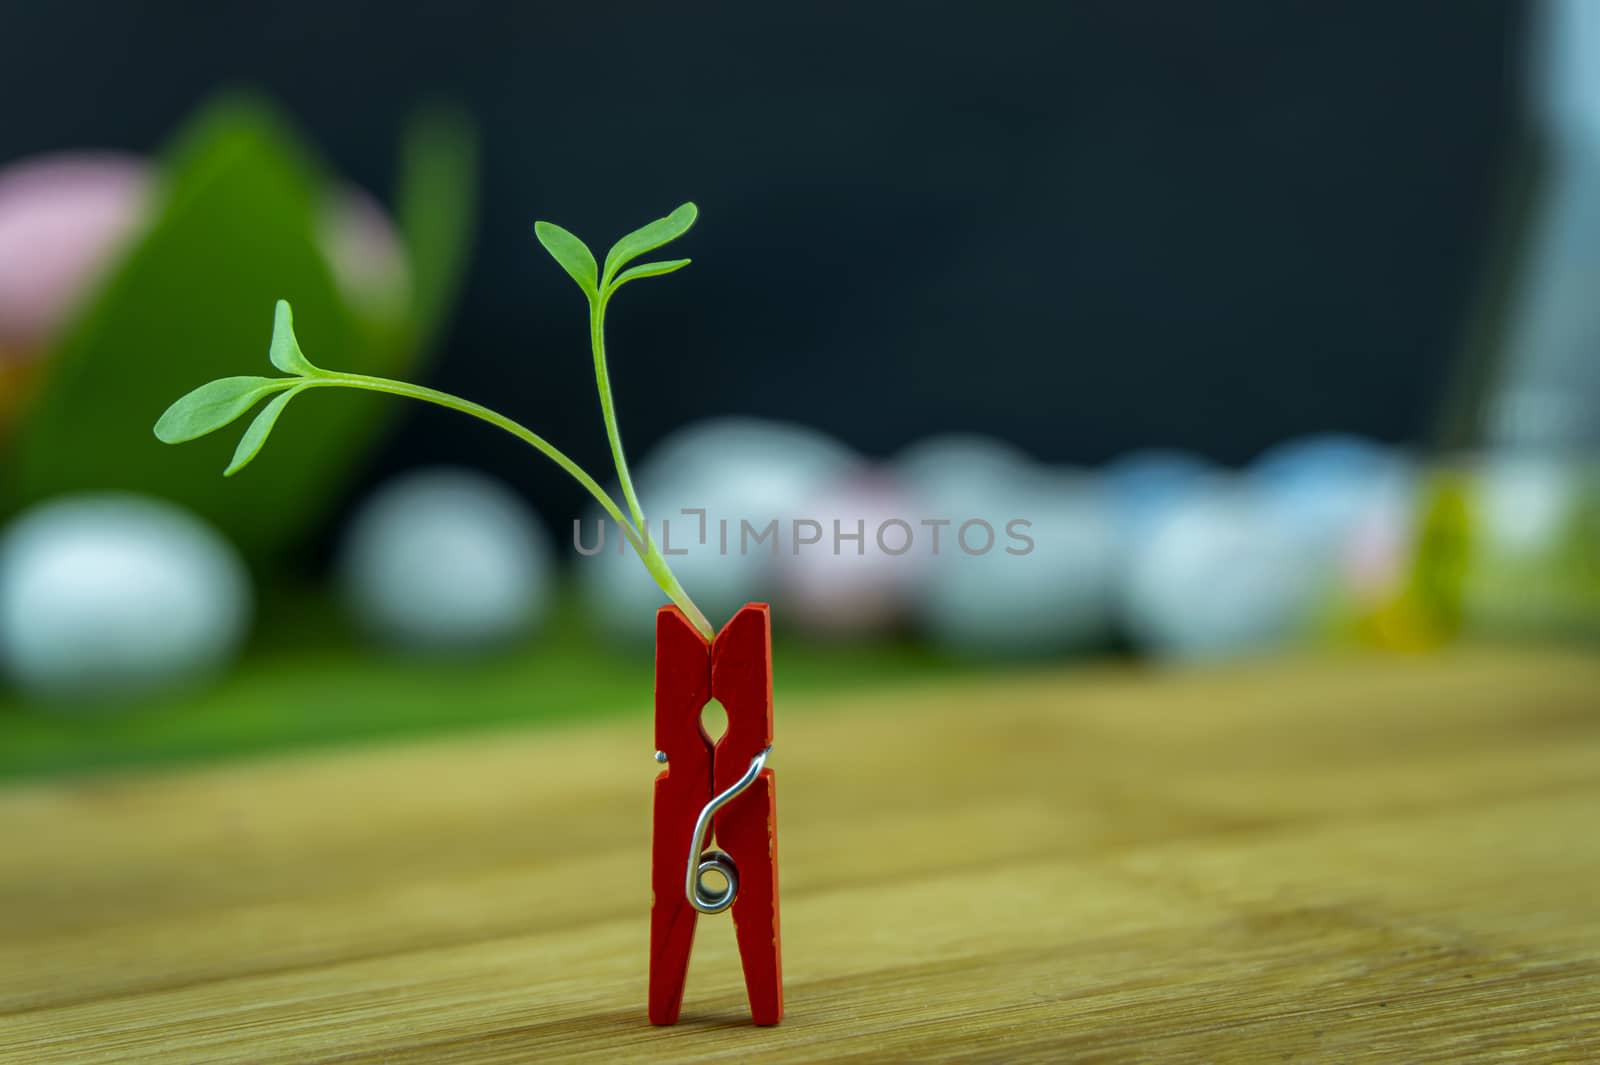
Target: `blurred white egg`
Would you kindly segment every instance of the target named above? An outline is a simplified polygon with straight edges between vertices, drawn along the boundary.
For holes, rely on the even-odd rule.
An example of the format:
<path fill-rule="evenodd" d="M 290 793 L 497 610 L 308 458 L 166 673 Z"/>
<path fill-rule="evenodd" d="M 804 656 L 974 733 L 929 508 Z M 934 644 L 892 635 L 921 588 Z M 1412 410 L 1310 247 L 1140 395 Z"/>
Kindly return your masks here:
<path fill-rule="evenodd" d="M 1506 557 L 1526 557 L 1553 551 L 1566 533 L 1571 516 L 1582 500 L 1582 465 L 1555 455 L 1496 453 L 1485 459 L 1480 473 L 1481 527 L 1485 549 Z"/>
<path fill-rule="evenodd" d="M 1184 659 L 1221 659 L 1283 644 L 1303 632 L 1327 587 L 1322 560 L 1272 508 L 1264 506 L 1246 489 L 1217 490 L 1181 503 L 1168 512 L 1137 545 L 1119 590 L 1121 619 L 1133 641 L 1157 656 Z"/>
<path fill-rule="evenodd" d="M 926 559 L 916 548 L 918 510 L 914 498 L 901 489 L 890 470 L 862 468 L 840 481 L 829 484 L 803 502 L 797 515 L 804 523 L 800 536 L 816 542 L 785 547 L 778 559 L 782 607 L 805 630 L 828 636 L 856 636 L 883 630 L 893 622 L 916 587 Z"/>
<path fill-rule="evenodd" d="M 233 658 L 248 630 L 253 600 L 248 574 L 233 547 L 207 525 L 175 505 L 139 496 L 72 497 L 37 506 L 15 521 L 0 540 L 0 667 L 20 687 L 41 696 L 117 697 L 177 682 L 220 668 Z"/>
<path fill-rule="evenodd" d="M 508 487 L 483 474 L 461 469 L 435 468 L 402 475 L 385 484 L 364 503 L 353 518 L 342 545 L 338 566 L 341 587 L 351 613 L 374 636 L 401 647 L 438 651 L 462 651 L 502 645 L 528 633 L 546 613 L 552 593 L 552 551 L 535 515 Z"/>
<path fill-rule="evenodd" d="M 942 538 L 938 557 L 929 557 L 918 588 L 915 615 L 919 628 L 941 647 L 967 654 L 1019 656 L 1082 650 L 1105 642 L 1110 630 L 1110 598 L 1116 553 L 1115 525 L 1104 497 L 1091 479 L 1066 471 L 1037 470 L 1026 476 L 1009 475 L 984 491 L 967 493 L 967 508 L 955 513 Z"/>
<path fill-rule="evenodd" d="M 859 461 L 854 452 L 826 434 L 803 425 L 745 417 L 716 417 L 693 423 L 667 436 L 651 451 L 638 473 L 657 474 L 664 472 L 723 471 L 742 477 L 739 488 L 757 504 L 792 502 L 818 482 Z"/>
<path fill-rule="evenodd" d="M 682 586 L 718 627 L 744 603 L 772 596 L 778 555 L 790 549 L 792 523 L 810 497 L 854 468 L 859 460 L 849 449 L 823 434 L 804 427 L 744 418 L 725 418 L 696 423 L 663 440 L 637 469 L 635 482 L 652 534 Z M 603 550 L 576 558 L 580 586 L 589 612 L 610 636 L 646 641 L 653 636 L 655 609 L 667 599 L 608 521 Z M 584 519 L 579 538 L 587 551 L 598 547 L 597 512 Z M 776 522 L 776 539 L 766 534 Z"/>
<path fill-rule="evenodd" d="M 929 518 L 948 517 L 974 510 L 996 495 L 1011 495 L 1024 490 L 1035 469 L 1034 462 L 1025 452 L 1002 440 L 977 434 L 953 433 L 933 436 L 917 442 L 896 455 L 891 464 L 894 477 L 905 491 L 917 497 L 921 504 L 947 513 L 922 515 Z"/>
<path fill-rule="evenodd" d="M 1083 649 L 1103 641 L 1109 628 L 1109 590 L 1115 567 L 1115 527 L 1106 495 L 1080 473 L 1038 467 L 1024 452 L 999 439 L 971 434 L 947 434 L 923 440 L 895 457 L 895 471 L 918 501 L 918 556 L 928 560 L 912 601 L 916 625 L 944 648 L 975 654 L 1027 655 Z"/>

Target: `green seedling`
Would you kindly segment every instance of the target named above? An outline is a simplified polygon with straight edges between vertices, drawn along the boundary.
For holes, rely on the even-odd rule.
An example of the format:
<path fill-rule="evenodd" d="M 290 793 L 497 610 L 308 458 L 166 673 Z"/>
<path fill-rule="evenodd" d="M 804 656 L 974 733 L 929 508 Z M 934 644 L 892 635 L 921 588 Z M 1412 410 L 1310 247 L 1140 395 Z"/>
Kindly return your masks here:
<path fill-rule="evenodd" d="M 689 264 L 689 259 L 653 261 L 622 269 L 639 257 L 684 235 L 698 218 L 694 203 L 686 203 L 669 214 L 619 239 L 608 252 L 602 271 L 588 247 L 571 232 L 543 220 L 534 224 L 537 239 L 578 285 L 588 300 L 592 354 L 603 419 L 627 513 L 585 470 L 543 437 L 515 421 L 481 405 L 433 389 L 384 378 L 327 370 L 314 365 L 303 353 L 294 334 L 291 307 L 278 300 L 269 354 L 271 363 L 289 377 L 228 377 L 205 384 L 176 401 L 158 420 L 154 434 L 164 443 L 175 444 L 200 438 L 226 426 L 267 400 L 246 430 L 224 475 L 232 476 L 247 466 L 260 452 L 285 409 L 297 396 L 316 388 L 349 388 L 420 400 L 476 417 L 513 435 L 555 462 L 594 497 L 619 527 L 661 589 L 708 639 L 714 634 L 709 622 L 683 589 L 650 535 L 629 471 L 618 427 L 607 364 L 604 335 L 605 317 L 611 298 L 626 283 L 671 273 Z"/>

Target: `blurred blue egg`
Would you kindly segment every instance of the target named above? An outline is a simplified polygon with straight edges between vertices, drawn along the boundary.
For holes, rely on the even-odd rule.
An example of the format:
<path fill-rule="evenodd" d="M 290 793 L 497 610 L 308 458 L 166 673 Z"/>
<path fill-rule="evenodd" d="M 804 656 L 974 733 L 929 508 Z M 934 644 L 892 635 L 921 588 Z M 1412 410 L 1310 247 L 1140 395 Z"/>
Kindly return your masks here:
<path fill-rule="evenodd" d="M 1273 510 L 1275 517 L 1331 559 L 1340 555 L 1356 531 L 1380 513 L 1408 507 L 1414 492 L 1413 466 L 1405 456 L 1374 441 L 1350 435 L 1326 434 L 1289 441 L 1271 448 L 1256 459 L 1248 471 L 1251 485 L 1263 504 Z"/>
<path fill-rule="evenodd" d="M 173 504 L 138 496 L 100 495 L 67 498 L 37 506 L 16 520 L 0 539 L 0 670 L 23 689 L 40 696 L 105 698 L 137 693 L 183 681 L 221 668 L 233 658 L 246 635 L 254 604 L 248 573 L 234 548 L 203 522 Z"/>
<path fill-rule="evenodd" d="M 404 648 L 448 652 L 470 651 L 504 645 L 529 633 L 546 613 L 552 593 L 552 551 L 537 518 L 513 491 L 492 477 L 464 469 L 436 468 L 402 475 L 385 484 L 360 507 L 347 530 L 338 563 L 340 585 L 349 610 L 365 629 L 382 641 Z"/>
<path fill-rule="evenodd" d="M 1128 539 L 1142 535 L 1171 508 L 1214 488 L 1222 473 L 1217 467 L 1199 455 L 1172 449 L 1147 449 L 1129 453 L 1114 460 L 1100 471 L 1099 479 L 1121 534 Z"/>
<path fill-rule="evenodd" d="M 1210 660 L 1234 657 L 1287 643 L 1303 633 L 1327 585 L 1321 558 L 1272 508 L 1261 505 L 1247 489 L 1218 489 L 1172 507 L 1135 547 L 1118 590 L 1120 615 L 1129 635 L 1141 649 L 1162 658 Z"/>
<path fill-rule="evenodd" d="M 790 549 L 792 524 L 810 498 L 857 466 L 859 457 L 832 438 L 802 426 L 745 418 L 717 418 L 693 424 L 664 439 L 635 471 L 635 482 L 652 534 L 680 582 L 714 624 L 720 626 L 745 602 L 772 597 L 780 554 Z M 608 635 L 643 642 L 653 637 L 655 609 L 667 599 L 607 520 L 603 549 L 592 555 L 575 552 L 580 586 L 588 612 Z M 584 520 L 579 537 L 587 552 L 598 547 L 597 507 Z M 778 539 L 759 538 L 776 521 Z M 780 604 L 778 621 L 786 622 Z"/>
<path fill-rule="evenodd" d="M 1116 549 L 1115 525 L 1103 495 L 1089 477 L 1065 471 L 1010 471 L 980 491 L 968 492 L 969 507 L 953 514 L 937 556 L 927 558 L 917 594 L 915 616 L 919 628 L 939 646 L 962 654 L 1019 656 L 1084 650 L 1104 643 L 1110 631 L 1110 595 Z"/>

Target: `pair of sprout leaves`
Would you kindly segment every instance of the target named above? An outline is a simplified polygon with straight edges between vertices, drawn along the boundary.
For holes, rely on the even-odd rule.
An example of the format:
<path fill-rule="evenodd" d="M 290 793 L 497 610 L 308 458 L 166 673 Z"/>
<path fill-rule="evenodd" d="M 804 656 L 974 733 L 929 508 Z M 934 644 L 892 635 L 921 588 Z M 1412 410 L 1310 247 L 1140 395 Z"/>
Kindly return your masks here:
<path fill-rule="evenodd" d="M 290 304 L 280 299 L 276 304 L 274 327 L 269 352 L 270 363 L 291 377 L 236 376 L 214 380 L 181 397 L 159 418 L 154 433 L 163 443 L 176 444 L 194 440 L 228 426 L 268 397 L 273 397 L 247 428 L 223 476 L 233 476 L 250 463 L 260 452 L 285 409 L 293 399 L 313 387 L 351 387 L 371 389 L 383 380 L 325 370 L 312 364 L 302 352 L 294 334 Z M 631 261 L 684 235 L 696 221 L 698 208 L 687 202 L 667 216 L 650 223 L 619 239 L 608 252 L 602 273 L 590 249 L 576 235 L 550 222 L 535 223 L 536 237 L 586 294 L 597 329 L 611 298 L 621 286 L 632 281 L 671 273 L 691 263 L 688 258 L 645 263 L 622 270 Z M 608 380 L 603 365 L 603 352 L 597 352 L 597 374 L 609 425 L 612 419 Z M 619 477 L 627 480 L 626 470 L 618 468 Z"/>
<path fill-rule="evenodd" d="M 298 395 L 316 387 L 343 387 L 420 400 L 471 415 L 518 437 L 564 469 L 598 502 L 633 547 L 655 582 L 708 640 L 714 633 L 708 620 L 680 585 L 658 546 L 652 540 L 629 473 L 616 420 L 605 355 L 604 316 L 611 297 L 627 282 L 674 272 L 691 262 L 687 259 L 654 261 L 622 269 L 639 257 L 684 235 L 697 219 L 696 205 L 688 202 L 669 214 L 621 238 L 608 252 L 602 272 L 587 246 L 573 234 L 549 222 L 536 222 L 536 237 L 583 291 L 589 303 L 593 357 L 601 408 L 618 478 L 629 513 L 625 513 L 595 479 L 551 443 L 529 429 L 486 407 L 425 387 L 376 377 L 325 370 L 312 364 L 302 352 L 294 335 L 290 306 L 279 300 L 269 354 L 272 364 L 291 377 L 229 377 L 206 384 L 178 400 L 159 418 L 154 435 L 167 444 L 196 440 L 228 425 L 271 397 L 246 430 L 224 475 L 230 476 L 240 471 L 258 455 L 286 407 Z"/>

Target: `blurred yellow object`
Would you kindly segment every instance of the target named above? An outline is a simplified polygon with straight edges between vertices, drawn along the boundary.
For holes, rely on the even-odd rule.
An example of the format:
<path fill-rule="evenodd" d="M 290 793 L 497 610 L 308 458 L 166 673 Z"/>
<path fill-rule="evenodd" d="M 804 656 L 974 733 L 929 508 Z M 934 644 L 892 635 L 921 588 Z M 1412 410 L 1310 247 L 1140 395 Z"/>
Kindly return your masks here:
<path fill-rule="evenodd" d="M 1410 569 L 1404 586 L 1388 601 L 1358 617 L 1355 628 L 1361 642 L 1390 650 L 1416 652 L 1432 650 L 1457 637 L 1463 623 L 1465 587 L 1472 557 L 1473 535 L 1473 482 L 1468 472 L 1459 467 L 1445 467 L 1434 471 L 1425 481 Z"/>

